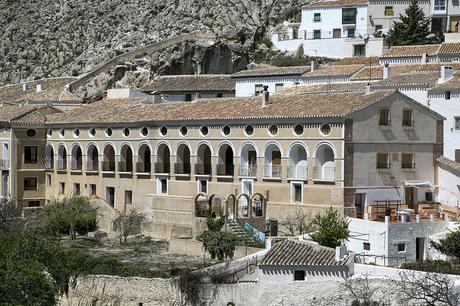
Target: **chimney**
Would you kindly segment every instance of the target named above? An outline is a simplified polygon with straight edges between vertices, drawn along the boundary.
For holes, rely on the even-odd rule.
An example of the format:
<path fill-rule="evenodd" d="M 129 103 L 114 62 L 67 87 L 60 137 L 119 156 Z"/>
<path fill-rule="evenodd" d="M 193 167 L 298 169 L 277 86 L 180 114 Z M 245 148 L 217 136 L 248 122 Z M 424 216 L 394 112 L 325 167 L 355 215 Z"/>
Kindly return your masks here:
<path fill-rule="evenodd" d="M 28 84 L 26 83 L 25 82 L 22 86 L 23 91 L 26 92 L 28 89 Z"/>
<path fill-rule="evenodd" d="M 441 71 L 440 78 L 438 83 L 443 83 L 449 81 L 453 76 L 453 67 L 451 66 L 441 66 Z"/>
<path fill-rule="evenodd" d="M 428 61 L 428 53 L 427 55 L 426 53 L 422 55 L 422 59 L 421 62 L 423 63 L 427 63 Z"/>
<path fill-rule="evenodd" d="M 341 261 L 347 254 L 347 247 L 343 245 L 336 247 L 335 258 L 336 261 Z"/>
<path fill-rule="evenodd" d="M 36 92 L 40 92 L 43 91 L 43 85 L 41 84 L 37 84 L 36 87 Z"/>
<path fill-rule="evenodd" d="M 388 63 L 385 63 L 383 70 L 383 78 L 384 80 L 389 78 L 390 76 L 390 72 L 391 74 L 390 68 Z"/>
<path fill-rule="evenodd" d="M 158 103 L 162 103 L 162 98 L 160 93 L 156 91 L 153 94 L 153 103 L 157 104 Z"/>
<path fill-rule="evenodd" d="M 268 90 L 268 86 L 263 86 L 263 90 L 261 95 L 262 97 L 262 107 L 266 107 L 267 106 L 270 104 L 269 98 L 270 95 Z"/>
<path fill-rule="evenodd" d="M 311 71 L 315 71 L 317 67 L 316 63 L 316 59 L 314 60 L 312 60 L 311 63 Z"/>

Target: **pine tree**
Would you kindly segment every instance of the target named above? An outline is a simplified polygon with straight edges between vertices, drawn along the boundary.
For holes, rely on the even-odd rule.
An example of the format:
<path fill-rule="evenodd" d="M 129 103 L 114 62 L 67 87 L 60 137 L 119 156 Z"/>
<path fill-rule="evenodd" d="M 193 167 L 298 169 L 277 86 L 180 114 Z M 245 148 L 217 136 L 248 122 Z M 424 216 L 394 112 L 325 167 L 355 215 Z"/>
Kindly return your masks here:
<path fill-rule="evenodd" d="M 439 43 L 439 37 L 434 36 L 429 38 L 430 32 L 430 19 L 426 17 L 423 11 L 419 6 L 417 0 L 411 0 L 409 5 L 405 11 L 405 15 L 400 14 L 400 21 L 394 23 L 392 28 L 389 32 L 387 39 L 387 43 L 391 46 L 406 45 L 415 45 L 424 44 Z"/>

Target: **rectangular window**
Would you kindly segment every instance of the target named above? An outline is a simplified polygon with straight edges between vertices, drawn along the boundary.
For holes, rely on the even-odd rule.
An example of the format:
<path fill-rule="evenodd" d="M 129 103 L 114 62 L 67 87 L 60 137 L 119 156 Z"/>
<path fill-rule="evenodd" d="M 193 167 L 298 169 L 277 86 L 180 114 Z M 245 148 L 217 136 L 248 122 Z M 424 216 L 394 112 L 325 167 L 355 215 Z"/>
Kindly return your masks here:
<path fill-rule="evenodd" d="M 406 251 L 406 247 L 405 243 L 398 243 L 397 246 L 398 252 L 404 252 Z"/>
<path fill-rule="evenodd" d="M 28 207 L 39 207 L 40 205 L 40 201 L 28 201 Z"/>
<path fill-rule="evenodd" d="M 370 251 L 370 243 L 366 242 L 364 242 L 363 245 L 363 250 L 368 251 Z"/>
<path fill-rule="evenodd" d="M 37 157 L 37 153 L 38 149 L 37 146 L 25 146 L 24 149 L 24 163 L 27 164 L 37 164 L 38 159 Z"/>
<path fill-rule="evenodd" d="M 298 39 L 299 28 L 297 27 L 293 27 L 292 30 L 292 38 L 294 39 Z"/>
<path fill-rule="evenodd" d="M 341 33 L 342 33 L 341 29 L 336 29 L 338 28 L 334 29 L 333 30 L 333 38 L 341 38 Z"/>
<path fill-rule="evenodd" d="M 425 192 L 425 200 L 428 202 L 433 202 L 433 192 Z"/>
<path fill-rule="evenodd" d="M 89 191 L 90 196 L 95 196 L 97 191 L 96 188 L 96 184 L 90 184 L 90 193 Z"/>
<path fill-rule="evenodd" d="M 355 36 L 355 28 L 349 28 L 347 31 L 347 37 L 350 38 L 354 38 Z"/>
<path fill-rule="evenodd" d="M 355 24 L 356 22 L 356 8 L 346 8 L 342 9 L 342 24 Z"/>
<path fill-rule="evenodd" d="M 192 101 L 192 94 L 188 93 L 185 95 L 185 101 L 188 102 Z"/>
<path fill-rule="evenodd" d="M 33 177 L 29 178 L 24 178 L 24 190 L 38 190 L 37 178 Z"/>
<path fill-rule="evenodd" d="M 114 207 L 115 201 L 115 188 L 113 187 L 106 187 L 106 202 L 112 207 Z"/>
<path fill-rule="evenodd" d="M 316 39 L 321 39 L 321 30 L 314 30 L 313 33 L 313 38 Z"/>
<path fill-rule="evenodd" d="M 375 25 L 375 32 L 377 32 L 383 29 L 383 25 Z"/>
<path fill-rule="evenodd" d="M 46 177 L 46 183 L 49 188 L 52 184 L 52 181 L 51 174 L 47 174 Z"/>
<path fill-rule="evenodd" d="M 435 0 L 434 5 L 434 10 L 436 11 L 440 10 L 442 11 L 446 10 L 446 0 Z"/>
<path fill-rule="evenodd" d="M 410 127 L 414 125 L 413 117 L 413 113 L 412 109 L 405 109 L 403 110 L 402 119 L 402 126 L 405 126 Z"/>
<path fill-rule="evenodd" d="M 218 98 L 222 98 L 223 96 L 223 94 L 222 93 L 218 93 L 216 97 Z"/>
<path fill-rule="evenodd" d="M 256 84 L 255 87 L 255 96 L 259 96 L 263 91 L 263 84 Z"/>
<path fill-rule="evenodd" d="M 385 6 L 384 13 L 385 16 L 392 16 L 394 15 L 394 11 L 393 6 Z"/>
<path fill-rule="evenodd" d="M 284 87 L 284 83 L 276 83 L 275 86 L 275 93 L 277 93 L 281 91 Z"/>
<path fill-rule="evenodd" d="M 74 195 L 80 195 L 81 191 L 80 187 L 81 189 L 81 187 L 79 183 L 75 183 L 74 185 L 74 189 L 73 191 Z"/>
<path fill-rule="evenodd" d="M 460 150 L 458 149 L 456 149 L 455 152 L 455 161 L 459 163 L 460 163 Z"/>
<path fill-rule="evenodd" d="M 414 155 L 415 154 L 409 153 L 402 153 L 401 156 L 401 168 L 406 169 L 410 169 L 415 168 Z"/>
<path fill-rule="evenodd" d="M 450 100 L 451 98 L 451 91 L 446 91 L 445 94 L 445 100 Z"/>
<path fill-rule="evenodd" d="M 303 201 L 303 188 L 302 183 L 292 183 L 291 186 L 291 198 L 293 203 L 302 203 Z"/>
<path fill-rule="evenodd" d="M 125 205 L 132 205 L 132 191 L 130 190 L 125 190 Z"/>
<path fill-rule="evenodd" d="M 360 44 L 358 45 L 354 45 L 354 56 L 365 56 L 365 51 L 366 49 L 364 44 Z"/>
<path fill-rule="evenodd" d="M 321 13 L 314 13 L 314 22 L 320 22 L 321 20 Z"/>
<path fill-rule="evenodd" d="M 157 181 L 157 193 L 160 194 L 167 194 L 168 192 L 168 179 L 166 178 L 158 178 Z"/>
<path fill-rule="evenodd" d="M 204 193 L 208 193 L 208 180 L 200 180 L 198 181 L 199 187 L 199 192 Z"/>
<path fill-rule="evenodd" d="M 390 124 L 390 113 L 389 109 L 385 109 L 380 109 L 379 112 L 379 125 L 382 126 L 389 126 Z"/>
<path fill-rule="evenodd" d="M 363 216 L 365 203 L 366 201 L 366 193 L 355 193 L 355 200 L 354 200 L 356 212 L 357 217 L 360 218 Z"/>
<path fill-rule="evenodd" d="M 305 271 L 303 270 L 295 270 L 294 273 L 294 281 L 305 281 Z"/>
<path fill-rule="evenodd" d="M 64 182 L 60 182 L 59 184 L 59 188 L 58 192 L 61 196 L 62 195 L 65 193 L 65 184 Z"/>
<path fill-rule="evenodd" d="M 455 123 L 455 128 L 456 130 L 460 130 L 460 117 L 454 117 Z"/>
<path fill-rule="evenodd" d="M 390 168 L 390 159 L 389 161 L 390 155 L 387 153 L 377 153 L 377 169 L 386 169 Z"/>

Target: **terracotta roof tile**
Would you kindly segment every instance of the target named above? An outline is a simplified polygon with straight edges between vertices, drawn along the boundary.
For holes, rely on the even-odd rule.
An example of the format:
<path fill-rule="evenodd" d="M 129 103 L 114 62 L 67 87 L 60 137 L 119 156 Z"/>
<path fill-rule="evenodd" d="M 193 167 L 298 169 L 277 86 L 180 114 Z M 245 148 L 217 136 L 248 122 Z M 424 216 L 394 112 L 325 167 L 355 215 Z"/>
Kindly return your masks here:
<path fill-rule="evenodd" d="M 368 0 L 320 0 L 318 1 L 312 1 L 304 5 L 303 8 L 307 8 L 326 7 L 338 7 L 351 6 L 364 5 L 368 4 Z"/>
<path fill-rule="evenodd" d="M 176 75 L 172 76 L 159 76 L 157 77 L 140 90 L 145 91 L 172 92 L 182 92 L 186 91 L 191 92 L 233 92 L 235 89 L 235 84 L 230 75 Z"/>
<path fill-rule="evenodd" d="M 443 83 L 437 84 L 429 91 L 431 92 L 443 92 L 447 90 L 460 90 L 460 75 L 454 75 L 454 77 L 448 81 Z"/>
<path fill-rule="evenodd" d="M 460 175 L 460 163 L 454 161 L 447 158 L 443 156 L 442 156 L 437 159 L 438 164 L 442 165 L 440 166 L 445 166 L 456 172 L 457 172 L 458 175 Z"/>
<path fill-rule="evenodd" d="M 428 87 L 434 86 L 437 82 L 439 78 L 439 73 L 408 73 L 404 74 L 394 75 L 387 79 L 376 82 L 372 84 L 372 88 L 396 88 L 400 86 L 430 86 Z"/>
<path fill-rule="evenodd" d="M 27 105 L 12 105 L 2 104 L 0 107 L 0 122 L 7 123 L 11 123 L 14 121 L 18 122 L 22 118 L 39 109 L 35 106 Z M 44 120 L 44 116 L 42 116 L 43 118 L 43 122 Z"/>
<path fill-rule="evenodd" d="M 402 57 L 421 56 L 425 54 L 431 55 L 435 55 L 440 47 L 442 45 L 438 44 L 432 44 L 430 45 L 422 45 L 400 46 L 396 46 L 392 47 L 386 52 L 381 56 L 381 58 L 392 57 Z"/>
<path fill-rule="evenodd" d="M 367 66 L 362 69 L 352 76 L 351 80 L 356 81 L 369 80 L 373 80 L 382 79 L 383 77 L 383 67 L 381 66 Z"/>
<path fill-rule="evenodd" d="M 358 82 L 354 82 L 332 83 L 307 84 L 287 87 L 278 93 L 281 94 L 292 94 L 313 93 L 318 93 L 341 92 L 362 92 L 366 90 L 366 86 L 369 82 Z"/>
<path fill-rule="evenodd" d="M 62 113 L 48 116 L 47 122 L 51 124 L 81 124 L 90 123 L 94 124 L 115 123 L 128 123 L 174 121 L 172 122 L 187 121 L 253 119 L 288 118 L 313 118 L 342 117 L 394 94 L 395 90 L 381 91 L 369 94 L 343 93 L 331 93 L 296 95 L 270 95 L 270 105 L 262 107 L 262 97 L 255 97 L 204 99 L 191 103 L 171 103 L 149 104 L 142 103 L 142 99 L 103 100 Z"/>
<path fill-rule="evenodd" d="M 349 57 L 341 59 L 334 63 L 336 65 L 353 65 L 360 64 L 369 66 L 369 64 L 372 66 L 378 66 L 379 64 L 379 58 L 377 57 L 361 57 L 357 56 L 355 57 Z"/>
<path fill-rule="evenodd" d="M 442 64 L 438 63 L 425 63 L 427 64 L 422 64 L 417 67 L 416 69 L 412 70 L 412 72 L 440 72 L 442 66 L 449 66 L 453 67 L 453 69 L 457 71 L 460 70 L 460 64 L 458 63 L 446 63 Z"/>
<path fill-rule="evenodd" d="M 304 74 L 303 77 L 306 78 L 310 77 L 333 76 L 350 76 L 354 74 L 364 67 L 364 65 L 360 64 L 356 65 L 335 65 L 325 66 L 310 72 Z"/>
<path fill-rule="evenodd" d="M 311 70 L 311 66 L 292 66 L 290 67 L 278 67 L 258 69 L 244 70 L 236 73 L 232 75 L 233 78 L 248 77 L 266 76 L 287 75 L 301 75 Z"/>
<path fill-rule="evenodd" d="M 340 261 L 335 260 L 335 249 L 331 248 L 325 247 L 304 241 L 292 240 L 285 240 L 275 244 L 267 253 L 259 266 L 328 266 L 345 267 L 349 265 L 353 258 L 353 255 L 349 253 Z"/>
<path fill-rule="evenodd" d="M 438 54 L 459 54 L 460 52 L 460 43 L 443 43 L 439 49 Z"/>

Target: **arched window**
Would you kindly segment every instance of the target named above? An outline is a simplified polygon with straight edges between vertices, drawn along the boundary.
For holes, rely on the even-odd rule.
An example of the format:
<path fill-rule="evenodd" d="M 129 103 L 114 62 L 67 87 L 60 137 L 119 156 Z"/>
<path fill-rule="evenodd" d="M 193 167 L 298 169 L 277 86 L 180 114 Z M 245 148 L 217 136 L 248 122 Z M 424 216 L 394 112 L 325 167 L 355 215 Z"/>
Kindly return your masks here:
<path fill-rule="evenodd" d="M 54 169 L 54 150 L 52 146 L 51 145 L 47 145 L 45 151 L 45 169 Z"/>
<path fill-rule="evenodd" d="M 163 142 L 158 148 L 157 157 L 157 161 L 155 164 L 155 171 L 156 173 L 160 173 L 169 174 L 170 172 L 170 151 L 169 147 L 165 144 Z"/>
<path fill-rule="evenodd" d="M 330 181 L 335 181 L 335 159 L 334 152 L 330 145 L 326 144 L 322 144 L 317 148 L 315 156 L 316 156 L 316 165 L 315 178 L 319 180 Z"/>
<path fill-rule="evenodd" d="M 73 145 L 71 156 L 72 157 L 71 164 L 71 170 L 77 171 L 81 171 L 82 169 L 82 162 L 83 164 L 82 155 L 82 151 L 79 145 L 75 145 L 74 147 Z"/>
<path fill-rule="evenodd" d="M 219 162 L 217 166 L 217 175 L 224 176 L 233 176 L 234 174 L 234 165 L 233 160 L 234 154 L 233 150 L 231 146 L 227 144 L 223 144 L 219 149 Z"/>
<path fill-rule="evenodd" d="M 190 152 L 190 151 L 189 147 L 185 144 L 184 143 L 180 145 L 179 146 L 177 150 L 177 158 L 175 166 L 175 174 L 183 175 L 187 175 L 191 174 Z"/>
<path fill-rule="evenodd" d="M 211 152 L 211 150 L 208 145 L 204 144 L 201 144 L 198 149 L 197 154 L 197 163 L 195 166 L 195 174 L 200 175 L 211 175 L 212 173 Z"/>
<path fill-rule="evenodd" d="M 128 145 L 124 145 L 121 149 L 120 155 L 120 159 L 118 171 L 121 172 L 129 173 L 133 172 L 133 153 L 131 147 Z"/>
<path fill-rule="evenodd" d="M 281 151 L 277 144 L 271 143 L 273 144 L 268 145 L 265 150 L 265 158 L 264 163 L 265 161 L 264 172 L 264 176 L 268 178 L 281 178 L 282 169 L 281 162 Z"/>
<path fill-rule="evenodd" d="M 243 147 L 240 154 L 240 173 L 239 175 L 243 177 L 256 177 L 257 175 L 257 150 L 252 144 L 248 143 L 243 146 Z"/>
<path fill-rule="evenodd" d="M 62 145 L 61 145 L 58 150 L 58 161 L 57 170 L 66 170 L 67 168 L 67 155 L 66 148 Z"/>
<path fill-rule="evenodd" d="M 110 144 L 105 146 L 103 154 L 103 169 L 101 170 L 108 172 L 115 172 L 115 151 L 112 145 L 111 146 Z"/>
<path fill-rule="evenodd" d="M 98 171 L 99 166 L 98 165 L 99 161 L 98 150 L 96 146 L 92 144 L 88 147 L 87 156 L 87 171 Z"/>
<path fill-rule="evenodd" d="M 144 144 L 140 146 L 138 153 L 138 160 L 137 167 L 136 171 L 139 173 L 151 173 L 151 152 L 150 147 L 146 144 Z"/>
<path fill-rule="evenodd" d="M 288 178 L 293 179 L 306 180 L 308 172 L 307 171 L 307 153 L 304 147 L 300 144 L 296 144 L 291 147 L 289 154 Z"/>

